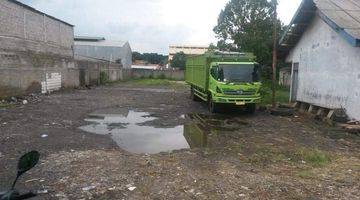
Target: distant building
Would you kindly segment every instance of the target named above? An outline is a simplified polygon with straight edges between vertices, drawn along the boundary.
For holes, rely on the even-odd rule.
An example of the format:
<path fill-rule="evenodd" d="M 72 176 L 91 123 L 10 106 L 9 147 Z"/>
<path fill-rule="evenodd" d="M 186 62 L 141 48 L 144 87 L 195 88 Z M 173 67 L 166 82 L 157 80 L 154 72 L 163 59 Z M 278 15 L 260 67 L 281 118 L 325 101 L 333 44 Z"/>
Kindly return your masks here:
<path fill-rule="evenodd" d="M 135 69 L 147 69 L 156 70 L 161 68 L 161 66 L 159 65 L 132 65 L 132 67 L 130 68 Z"/>
<path fill-rule="evenodd" d="M 360 120 L 360 44 L 360 1 L 356 0 L 303 0 L 299 8 L 280 41 L 280 54 L 284 59 L 288 63 L 292 65 L 291 88 L 291 100 L 310 104 L 314 106 L 331 109 L 345 109 L 349 117 Z"/>
<path fill-rule="evenodd" d="M 176 53 L 183 52 L 187 55 L 199 55 L 203 54 L 209 50 L 208 46 L 204 46 L 188 45 L 170 45 L 169 48 L 169 61 L 173 59 L 173 58 Z"/>
<path fill-rule="evenodd" d="M 75 36 L 74 41 L 75 39 L 74 51 L 76 56 L 79 56 L 104 60 L 112 62 L 117 62 L 121 60 L 121 62 L 124 68 L 131 68 L 132 62 L 132 51 L 129 42 L 119 41 L 115 41 L 107 40 L 103 37 L 93 37 Z"/>

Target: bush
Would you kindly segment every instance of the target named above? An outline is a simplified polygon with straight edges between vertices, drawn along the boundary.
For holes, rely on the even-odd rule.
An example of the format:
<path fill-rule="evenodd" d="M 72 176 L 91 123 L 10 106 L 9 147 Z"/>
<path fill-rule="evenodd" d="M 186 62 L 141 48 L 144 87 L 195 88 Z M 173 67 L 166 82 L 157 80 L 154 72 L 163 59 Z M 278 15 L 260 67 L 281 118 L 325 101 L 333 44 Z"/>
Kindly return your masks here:
<path fill-rule="evenodd" d="M 158 76 L 158 79 L 166 79 L 166 75 L 164 74 L 162 74 Z"/>
<path fill-rule="evenodd" d="M 100 84 L 105 84 L 109 82 L 109 78 L 106 72 L 100 72 Z"/>

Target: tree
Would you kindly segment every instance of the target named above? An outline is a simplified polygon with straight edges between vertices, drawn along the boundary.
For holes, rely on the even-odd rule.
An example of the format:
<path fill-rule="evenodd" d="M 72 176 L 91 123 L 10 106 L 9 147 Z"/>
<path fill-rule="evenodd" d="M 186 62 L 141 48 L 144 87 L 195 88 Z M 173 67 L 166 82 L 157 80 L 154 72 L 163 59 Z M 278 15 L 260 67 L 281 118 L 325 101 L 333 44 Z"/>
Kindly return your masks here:
<path fill-rule="evenodd" d="M 212 43 L 211 43 L 208 48 L 210 52 L 211 51 L 214 51 L 218 50 L 218 47 Z"/>
<path fill-rule="evenodd" d="M 142 54 L 138 52 L 132 52 L 132 60 L 134 61 L 138 60 L 142 60 Z"/>
<path fill-rule="evenodd" d="M 258 62 L 266 66 L 271 66 L 272 60 L 272 36 L 274 24 L 273 22 L 274 4 L 265 0 L 231 0 L 221 12 L 218 19 L 218 25 L 213 29 L 219 39 L 217 47 L 221 50 L 225 50 L 249 52 L 253 52 L 257 57 Z M 278 19 L 278 26 L 281 27 L 281 23 Z"/>
<path fill-rule="evenodd" d="M 171 67 L 176 68 L 183 69 L 181 70 L 185 69 L 186 61 L 186 56 L 184 52 L 178 52 L 180 53 L 176 53 L 171 61 L 170 60 Z"/>
<path fill-rule="evenodd" d="M 144 53 L 142 54 L 138 52 L 134 52 L 133 51 L 132 56 L 133 61 L 140 60 L 148 62 L 146 63 L 154 64 L 158 64 L 162 66 L 166 65 L 166 64 L 168 57 L 160 54 L 154 53 Z"/>

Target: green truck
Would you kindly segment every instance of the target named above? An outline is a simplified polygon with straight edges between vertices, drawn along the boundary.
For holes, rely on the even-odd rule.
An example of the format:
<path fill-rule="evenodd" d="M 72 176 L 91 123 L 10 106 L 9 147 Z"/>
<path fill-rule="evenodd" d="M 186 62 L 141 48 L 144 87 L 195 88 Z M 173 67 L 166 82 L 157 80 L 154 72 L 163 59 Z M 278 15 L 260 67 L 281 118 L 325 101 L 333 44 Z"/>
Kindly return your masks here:
<path fill-rule="evenodd" d="M 248 113 L 254 113 L 256 109 L 256 104 L 261 101 L 261 97 L 260 93 L 261 83 L 259 79 L 259 66 L 255 59 L 256 57 L 251 53 L 223 52 L 215 51 L 213 52 L 208 52 L 202 55 L 189 57 L 187 59 L 185 77 L 186 81 L 191 87 L 191 98 L 196 101 L 202 100 L 208 102 L 209 106 L 209 110 L 213 113 L 219 112 L 221 104 L 230 104 L 245 107 Z"/>

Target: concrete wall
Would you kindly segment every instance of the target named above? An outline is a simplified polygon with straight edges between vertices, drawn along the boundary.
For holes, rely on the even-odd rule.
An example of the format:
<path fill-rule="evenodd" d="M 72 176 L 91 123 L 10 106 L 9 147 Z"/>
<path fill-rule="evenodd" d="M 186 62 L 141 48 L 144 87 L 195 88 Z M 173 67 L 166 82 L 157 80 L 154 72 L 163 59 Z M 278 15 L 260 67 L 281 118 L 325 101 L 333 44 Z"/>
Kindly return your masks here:
<path fill-rule="evenodd" d="M 51 75 L 53 73 L 59 73 L 61 76 L 62 87 L 75 87 L 79 86 L 79 72 L 72 58 L 45 54 L 26 52 L 4 51 L 0 51 L 0 96 L 6 96 L 19 95 L 27 93 L 41 92 L 42 82 L 46 81 L 46 77 Z"/>
<path fill-rule="evenodd" d="M 182 81 L 180 80 L 185 80 L 185 75 L 184 71 L 180 70 L 161 70 L 143 69 L 132 69 L 132 77 L 135 78 L 146 78 L 151 77 L 155 78 L 162 77 L 169 79 L 177 80 Z"/>
<path fill-rule="evenodd" d="M 53 55 L 28 52 L 20 52 L 0 51 L 0 98 L 12 96 L 19 96 L 30 93 L 40 93 L 49 77 L 51 77 L 55 74 L 61 76 L 61 82 L 59 87 L 66 88 L 75 88 L 81 86 L 94 85 L 98 85 L 100 82 L 101 71 L 105 73 L 110 81 L 126 80 L 130 78 L 131 74 L 130 70 L 122 68 L 121 64 L 116 64 L 102 61 L 90 60 L 75 60 L 70 57 L 64 57 Z"/>
<path fill-rule="evenodd" d="M 4 50 L 25 51 L 31 51 L 57 54 L 65 56 L 72 56 L 73 54 L 72 47 L 74 38 L 73 27 L 67 24 L 41 13 L 20 5 L 9 0 L 0 0 L 0 49 Z"/>
<path fill-rule="evenodd" d="M 356 119 L 360 120 L 360 48 L 353 47 L 347 42 L 321 19 L 317 15 L 297 45 L 290 53 L 287 59 L 288 62 L 299 63 L 299 86 L 297 94 L 297 100 L 328 108 L 345 108 L 349 116 Z"/>
<path fill-rule="evenodd" d="M 100 84 L 101 73 L 105 73 L 107 77 L 108 80 L 112 82 L 122 80 L 126 80 L 131 78 L 131 70 L 127 69 L 124 69 L 121 65 L 113 63 L 97 61 L 83 60 L 77 60 L 75 63 L 77 67 L 79 70 L 79 81 L 81 86 L 93 85 L 97 85 Z"/>

